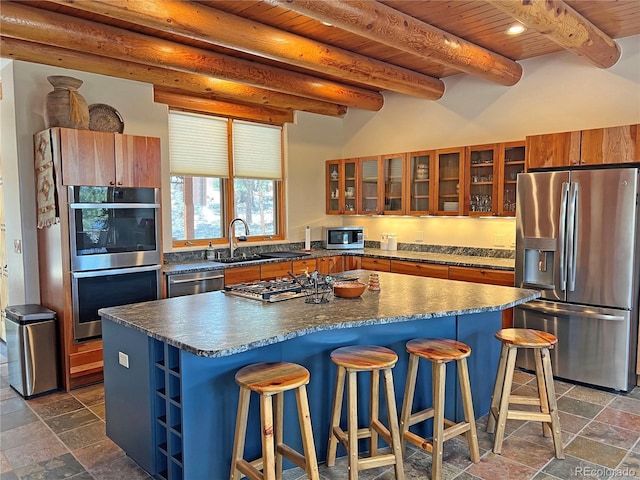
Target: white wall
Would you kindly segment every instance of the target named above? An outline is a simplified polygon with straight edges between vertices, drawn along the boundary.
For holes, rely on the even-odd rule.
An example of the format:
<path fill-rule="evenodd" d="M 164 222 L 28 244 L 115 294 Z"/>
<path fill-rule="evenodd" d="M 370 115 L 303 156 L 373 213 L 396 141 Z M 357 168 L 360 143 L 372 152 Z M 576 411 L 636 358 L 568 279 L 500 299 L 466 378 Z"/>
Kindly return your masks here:
<path fill-rule="evenodd" d="M 522 140 L 528 135 L 640 123 L 640 36 L 618 39 L 623 54 L 617 64 L 606 70 L 596 68 L 572 54 L 564 52 L 522 61 L 523 77 L 515 86 L 505 87 L 467 75 L 445 78 L 446 89 L 443 98 L 437 101 L 422 100 L 392 93 L 386 94 L 384 107 L 378 113 L 349 109 L 343 123 L 343 158 L 517 140 Z M 479 247 L 510 248 L 515 234 L 514 220 L 500 219 L 450 218 L 344 217 L 344 224 L 362 224 L 367 226 L 368 239 L 378 240 L 381 232 L 398 232 L 400 242 L 415 242 L 416 232 L 424 231 L 426 243 Z M 494 242 L 496 235 L 505 235 L 505 242 Z"/>

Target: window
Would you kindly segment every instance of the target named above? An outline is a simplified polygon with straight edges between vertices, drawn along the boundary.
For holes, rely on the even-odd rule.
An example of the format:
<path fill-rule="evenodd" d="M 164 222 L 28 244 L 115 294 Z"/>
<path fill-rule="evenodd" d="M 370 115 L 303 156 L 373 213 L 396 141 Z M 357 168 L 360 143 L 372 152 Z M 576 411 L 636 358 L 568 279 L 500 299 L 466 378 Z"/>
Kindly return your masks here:
<path fill-rule="evenodd" d="M 227 227 L 232 218 L 239 217 L 246 221 L 250 230 L 249 240 L 276 239 L 284 238 L 281 202 L 284 197 L 282 177 L 282 128 L 248 122 L 181 112 L 169 112 L 169 140 L 171 172 L 171 226 L 174 245 L 198 245 L 228 237 Z"/>

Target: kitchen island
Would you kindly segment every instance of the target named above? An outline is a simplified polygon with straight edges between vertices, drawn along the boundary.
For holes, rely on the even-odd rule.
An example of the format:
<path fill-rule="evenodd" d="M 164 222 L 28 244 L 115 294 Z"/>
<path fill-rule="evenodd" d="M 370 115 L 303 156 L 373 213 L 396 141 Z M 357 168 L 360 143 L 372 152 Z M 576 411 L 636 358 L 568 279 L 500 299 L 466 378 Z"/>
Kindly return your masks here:
<path fill-rule="evenodd" d="M 367 291 L 357 299 L 334 298 L 327 304 L 306 304 L 303 297 L 273 304 L 217 292 L 102 309 L 107 435 L 148 472 L 162 478 L 226 478 L 229 472 L 237 406 L 238 388 L 234 381 L 235 372 L 246 364 L 262 361 L 289 361 L 303 364 L 312 373 L 308 391 L 316 449 L 320 460 L 325 459 L 335 368 L 328 355 L 340 345 L 373 344 L 389 347 L 398 353 L 399 361 L 393 372 L 397 401 L 401 405 L 407 366 L 406 341 L 418 337 L 440 337 L 453 338 L 472 346 L 469 368 L 476 418 L 487 412 L 501 345 L 492 335 L 501 327 L 501 310 L 538 298 L 538 291 L 379 272 L 381 288 L 378 292 Z M 462 412 L 454 364 L 448 366 L 446 416 L 460 419 Z M 293 396 L 286 396 L 285 411 L 292 413 L 285 420 L 285 442 L 301 450 Z M 258 457 L 260 450 L 257 401 L 251 407 L 246 453 Z M 431 369 L 423 365 L 416 394 L 416 403 L 431 402 Z M 367 395 L 361 395 L 359 412 L 367 413 Z M 365 283 L 369 272 L 355 271 Z"/>

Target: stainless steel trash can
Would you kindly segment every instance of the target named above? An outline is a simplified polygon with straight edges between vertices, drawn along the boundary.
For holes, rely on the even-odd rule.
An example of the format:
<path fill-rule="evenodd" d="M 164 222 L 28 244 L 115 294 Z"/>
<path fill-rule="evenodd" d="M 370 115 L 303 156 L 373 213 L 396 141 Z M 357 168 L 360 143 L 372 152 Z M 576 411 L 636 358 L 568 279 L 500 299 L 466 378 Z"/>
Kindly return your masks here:
<path fill-rule="evenodd" d="M 23 398 L 28 398 L 55 390 L 59 388 L 56 322 L 56 312 L 39 305 L 29 304 L 25 305 L 9 306 L 5 309 L 6 317 L 6 337 L 9 383 Z"/>

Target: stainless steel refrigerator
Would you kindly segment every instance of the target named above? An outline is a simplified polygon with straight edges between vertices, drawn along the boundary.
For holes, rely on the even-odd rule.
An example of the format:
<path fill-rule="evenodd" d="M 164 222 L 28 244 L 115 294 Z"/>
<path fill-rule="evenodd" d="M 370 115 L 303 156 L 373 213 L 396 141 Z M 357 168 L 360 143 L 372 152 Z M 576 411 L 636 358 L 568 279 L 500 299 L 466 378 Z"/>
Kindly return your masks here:
<path fill-rule="evenodd" d="M 640 251 L 639 228 L 639 168 L 613 168 L 529 173 L 520 174 L 517 181 L 516 236 L 516 286 L 541 289 L 541 298 L 515 309 L 513 326 L 548 331 L 558 336 L 558 345 L 551 351 L 554 376 L 603 387 L 627 391 L 635 385 L 638 340 Z M 517 366 L 534 370 L 533 354 L 527 353 L 518 356 Z"/>

